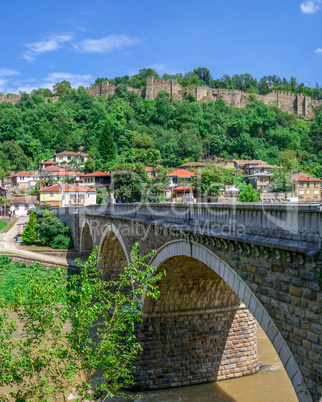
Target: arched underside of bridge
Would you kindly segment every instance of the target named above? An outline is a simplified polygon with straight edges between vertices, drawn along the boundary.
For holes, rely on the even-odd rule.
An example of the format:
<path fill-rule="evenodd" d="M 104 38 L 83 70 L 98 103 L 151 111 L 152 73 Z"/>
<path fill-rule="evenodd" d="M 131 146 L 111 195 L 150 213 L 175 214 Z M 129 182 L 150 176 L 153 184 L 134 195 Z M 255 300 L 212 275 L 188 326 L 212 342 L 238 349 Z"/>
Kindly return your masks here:
<path fill-rule="evenodd" d="M 159 249 L 152 262 L 160 271 L 167 270 L 167 275 L 160 281 L 160 298 L 156 301 L 146 299 L 143 306 L 144 320 L 138 334 L 142 343 L 143 351 L 137 362 L 137 380 L 140 387 L 152 389 L 186 385 L 237 377 L 254 373 L 258 370 L 255 318 L 271 341 L 283 364 L 300 401 L 310 401 L 311 397 L 301 391 L 302 376 L 297 364 L 286 343 L 267 312 L 247 285 L 229 265 L 204 246 L 179 240 L 168 243 Z"/>
<path fill-rule="evenodd" d="M 87 258 L 89 255 L 94 246 L 93 241 L 93 236 L 90 224 L 86 221 L 85 222 L 82 228 L 81 235 L 80 249 L 81 255 L 83 258 Z"/>
<path fill-rule="evenodd" d="M 121 237 L 117 229 L 114 225 L 107 225 L 103 233 L 101 241 L 99 248 L 99 254 L 100 260 L 97 267 L 103 270 L 103 280 L 117 280 L 122 272 L 124 267 L 128 265 L 129 261 L 128 255 L 125 246 Z"/>

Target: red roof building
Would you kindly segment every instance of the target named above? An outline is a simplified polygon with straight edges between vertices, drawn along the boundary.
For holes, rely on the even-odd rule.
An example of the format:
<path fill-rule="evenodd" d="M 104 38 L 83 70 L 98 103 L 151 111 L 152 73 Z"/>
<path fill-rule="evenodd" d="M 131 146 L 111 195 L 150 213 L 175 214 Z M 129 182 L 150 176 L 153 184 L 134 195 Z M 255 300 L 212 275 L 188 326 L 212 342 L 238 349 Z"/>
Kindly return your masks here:
<path fill-rule="evenodd" d="M 292 177 L 293 186 L 292 187 L 293 194 L 298 197 L 300 201 L 320 201 L 322 197 L 321 190 L 321 186 L 322 180 L 306 174 L 300 172 Z"/>
<path fill-rule="evenodd" d="M 171 178 L 172 177 L 185 178 L 189 178 L 189 179 L 196 176 L 197 175 L 193 172 L 183 169 L 177 169 L 177 170 L 167 175 L 167 176 Z"/>

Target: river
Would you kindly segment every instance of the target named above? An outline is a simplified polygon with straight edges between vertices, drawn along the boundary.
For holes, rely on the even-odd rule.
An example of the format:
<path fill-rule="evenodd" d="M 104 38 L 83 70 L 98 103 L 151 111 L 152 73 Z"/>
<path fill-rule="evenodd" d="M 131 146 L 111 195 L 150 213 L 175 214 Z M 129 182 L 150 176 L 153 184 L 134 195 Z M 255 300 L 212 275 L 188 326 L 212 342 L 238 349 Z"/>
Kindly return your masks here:
<path fill-rule="evenodd" d="M 253 375 L 216 382 L 178 388 L 144 392 L 137 402 L 142 401 L 170 401 L 217 402 L 281 402 L 295 402 L 298 400 L 294 390 L 285 370 L 275 350 L 262 329 L 258 325 L 258 349 L 260 368 L 259 372 Z"/>

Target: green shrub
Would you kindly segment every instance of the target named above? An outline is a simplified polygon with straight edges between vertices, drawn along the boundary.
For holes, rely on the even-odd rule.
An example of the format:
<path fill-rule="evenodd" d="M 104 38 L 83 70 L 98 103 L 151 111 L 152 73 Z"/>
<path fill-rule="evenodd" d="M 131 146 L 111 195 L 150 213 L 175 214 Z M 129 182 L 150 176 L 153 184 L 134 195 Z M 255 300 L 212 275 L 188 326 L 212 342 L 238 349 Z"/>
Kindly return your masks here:
<path fill-rule="evenodd" d="M 51 247 L 55 249 L 68 249 L 72 247 L 72 242 L 71 238 L 61 234 L 56 236 L 51 240 L 50 245 Z"/>

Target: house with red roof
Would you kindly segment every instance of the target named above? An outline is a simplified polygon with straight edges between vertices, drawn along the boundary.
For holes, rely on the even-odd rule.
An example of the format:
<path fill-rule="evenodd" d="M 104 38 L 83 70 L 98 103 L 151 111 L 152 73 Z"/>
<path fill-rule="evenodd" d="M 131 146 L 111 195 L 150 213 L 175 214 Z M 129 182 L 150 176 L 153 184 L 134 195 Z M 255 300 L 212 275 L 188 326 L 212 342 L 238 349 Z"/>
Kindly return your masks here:
<path fill-rule="evenodd" d="M 184 169 L 178 169 L 173 172 L 167 175 L 170 179 L 170 187 L 172 195 L 172 198 L 177 201 L 194 202 L 194 193 L 193 189 L 189 184 L 190 180 L 198 176 L 195 173 Z"/>
<path fill-rule="evenodd" d="M 34 187 L 36 184 L 40 179 L 40 175 L 31 171 L 22 171 L 17 173 L 17 174 L 13 176 L 13 185 L 15 188 L 22 189 L 26 189 L 30 187 Z"/>
<path fill-rule="evenodd" d="M 174 188 L 175 187 L 179 186 L 181 184 L 187 184 L 192 178 L 196 177 L 196 174 L 193 172 L 183 169 L 178 169 L 173 172 L 167 175 L 170 179 L 170 186 Z"/>
<path fill-rule="evenodd" d="M 294 195 L 298 197 L 302 201 L 320 201 L 322 197 L 321 196 L 321 186 L 322 180 L 306 174 L 300 172 L 292 177 L 292 191 Z"/>
<path fill-rule="evenodd" d="M 65 183 L 58 183 L 58 184 L 50 186 L 40 189 L 40 202 L 44 204 L 48 204 L 54 207 L 81 206 L 84 206 L 96 204 L 96 190 L 80 185 L 72 185 Z"/>
<path fill-rule="evenodd" d="M 91 173 L 82 175 L 80 178 L 83 184 L 90 188 L 94 188 L 98 189 L 104 187 L 110 187 L 111 183 L 111 174 L 107 172 L 106 172 L 99 171 Z"/>
<path fill-rule="evenodd" d="M 58 166 L 58 162 L 51 160 L 44 161 L 42 160 L 43 161 L 38 164 L 38 168 L 40 171 L 44 169 L 49 166 Z"/>

